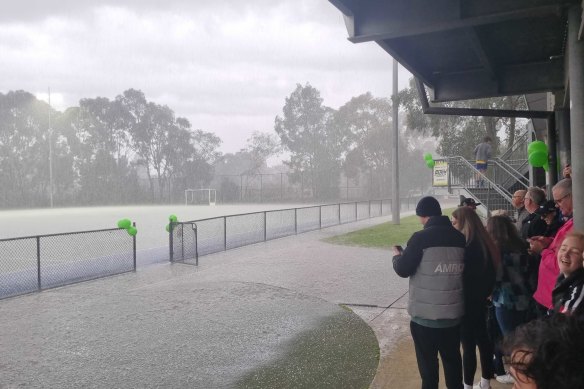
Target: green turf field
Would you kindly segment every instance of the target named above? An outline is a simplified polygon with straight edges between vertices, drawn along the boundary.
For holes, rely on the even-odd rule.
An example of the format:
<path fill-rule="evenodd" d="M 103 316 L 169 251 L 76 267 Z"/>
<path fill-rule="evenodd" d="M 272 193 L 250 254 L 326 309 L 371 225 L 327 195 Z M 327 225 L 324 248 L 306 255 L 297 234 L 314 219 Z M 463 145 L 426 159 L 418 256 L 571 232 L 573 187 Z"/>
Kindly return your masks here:
<path fill-rule="evenodd" d="M 390 248 L 394 245 L 405 245 L 412 234 L 422 228 L 418 218 L 416 215 L 407 217 L 401 219 L 400 225 L 395 225 L 390 222 L 341 235 L 336 236 L 324 239 L 324 241 L 335 244 L 356 246 L 367 247 Z M 454 208 L 443 210 L 444 215 L 450 216 Z"/>

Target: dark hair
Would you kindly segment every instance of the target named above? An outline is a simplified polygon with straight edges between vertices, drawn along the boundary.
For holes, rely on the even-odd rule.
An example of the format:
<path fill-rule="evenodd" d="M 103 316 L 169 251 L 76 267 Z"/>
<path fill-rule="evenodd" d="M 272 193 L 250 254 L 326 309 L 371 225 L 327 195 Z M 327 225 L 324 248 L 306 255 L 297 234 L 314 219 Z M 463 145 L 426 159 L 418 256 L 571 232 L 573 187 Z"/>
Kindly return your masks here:
<path fill-rule="evenodd" d="M 584 321 L 576 316 L 556 314 L 551 317 L 545 317 L 520 326 L 511 334 L 504 339 L 503 349 L 506 354 L 511 356 L 510 365 L 518 372 L 535 382 L 538 389 L 565 389 L 582 387 L 584 383 Z"/>
<path fill-rule="evenodd" d="M 458 221 L 457 227 L 465 236 L 467 244 L 476 238 L 480 243 L 484 253 L 484 257 L 492 260 L 496 269 L 500 261 L 500 254 L 494 242 L 482 223 L 480 218 L 473 209 L 466 207 L 460 207 L 453 210 L 452 217 Z"/>
<path fill-rule="evenodd" d="M 526 248 L 526 244 L 521 238 L 516 227 L 508 216 L 504 216 L 493 216 L 488 218 L 486 228 L 488 232 L 499 248 L 504 251 L 514 251 Z"/>
<path fill-rule="evenodd" d="M 492 140 L 493 139 L 489 136 L 486 136 L 483 138 L 484 142 L 491 142 Z"/>

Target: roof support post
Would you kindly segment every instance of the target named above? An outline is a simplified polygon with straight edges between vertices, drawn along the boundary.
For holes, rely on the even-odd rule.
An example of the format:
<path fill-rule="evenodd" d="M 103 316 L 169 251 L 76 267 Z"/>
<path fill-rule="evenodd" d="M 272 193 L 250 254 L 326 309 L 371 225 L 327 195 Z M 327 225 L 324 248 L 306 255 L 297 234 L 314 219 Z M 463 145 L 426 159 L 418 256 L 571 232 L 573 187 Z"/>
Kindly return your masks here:
<path fill-rule="evenodd" d="M 574 216 L 574 228 L 582 230 L 584 227 L 584 158 L 576 158 L 584 148 L 584 41 L 578 39 L 580 25 L 582 21 L 582 9 L 580 5 L 570 7 L 568 14 L 568 37 L 567 41 L 570 107 L 571 143 L 572 167 L 573 190 Z"/>

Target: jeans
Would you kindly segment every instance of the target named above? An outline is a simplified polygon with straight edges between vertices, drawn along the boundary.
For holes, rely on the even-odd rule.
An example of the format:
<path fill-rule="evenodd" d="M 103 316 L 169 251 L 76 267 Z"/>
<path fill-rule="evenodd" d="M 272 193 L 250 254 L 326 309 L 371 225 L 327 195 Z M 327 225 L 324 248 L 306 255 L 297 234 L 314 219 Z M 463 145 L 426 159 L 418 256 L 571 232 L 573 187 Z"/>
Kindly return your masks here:
<path fill-rule="evenodd" d="M 460 325 L 446 328 L 434 328 L 422 326 L 412 321 L 409 325 L 414 343 L 418 367 L 422 381 L 422 389 L 438 389 L 439 377 L 439 371 L 438 354 L 440 354 L 444 370 L 446 385 L 448 389 L 463 389 L 462 360 L 460 352 Z"/>
<path fill-rule="evenodd" d="M 520 311 L 508 309 L 504 307 L 496 307 L 495 309 L 497 320 L 502 333 L 505 336 L 512 332 L 520 325 L 526 323 L 526 311 Z"/>
<path fill-rule="evenodd" d="M 502 307 L 495 307 L 496 318 L 503 336 L 505 336 L 511 333 L 520 325 L 526 323 L 527 311 L 521 311 L 513 310 Z M 504 366 L 502 360 L 503 355 L 497 347 L 495 353 L 494 366 L 495 364 L 495 371 L 497 375 L 501 375 L 505 374 Z"/>

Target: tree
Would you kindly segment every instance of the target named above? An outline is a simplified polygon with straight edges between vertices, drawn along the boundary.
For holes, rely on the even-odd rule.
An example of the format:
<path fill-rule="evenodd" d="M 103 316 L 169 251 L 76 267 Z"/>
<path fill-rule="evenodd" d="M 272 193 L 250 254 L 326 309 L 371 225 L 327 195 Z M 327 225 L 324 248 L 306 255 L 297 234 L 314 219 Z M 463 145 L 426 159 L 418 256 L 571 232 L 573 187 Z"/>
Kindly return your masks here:
<path fill-rule="evenodd" d="M 410 130 L 439 138 L 438 151 L 441 155 L 460 155 L 473 159 L 472 151 L 477 143 L 485 136 L 490 136 L 493 140 L 494 149 L 498 150 L 500 142 L 500 133 L 505 133 L 507 141 L 506 148 L 511 147 L 518 133 L 525 130 L 525 121 L 518 122 L 514 119 L 495 117 L 453 116 L 449 115 L 425 115 L 419 102 L 418 91 L 412 78 L 409 87 L 399 93 L 399 99 L 406 112 L 406 126 Z M 499 109 L 525 109 L 525 100 L 519 96 L 510 96 L 466 101 L 443 103 L 439 105 L 445 107 Z"/>
<path fill-rule="evenodd" d="M 318 90 L 307 83 L 304 87 L 299 83 L 290 96 L 286 98 L 282 117 L 277 116 L 275 120 L 275 131 L 279 136 L 283 147 L 291 153 L 290 161 L 286 163 L 294 170 L 297 178 L 301 180 L 308 179 L 308 184 L 315 198 L 329 198 L 338 196 L 338 182 L 342 161 L 346 148 L 347 136 L 334 120 L 334 110 L 323 105 L 323 101 Z"/>
<path fill-rule="evenodd" d="M 382 98 L 375 98 L 369 92 L 353 98 L 339 109 L 336 120 L 340 126 L 345 126 L 345 131 L 349 133 L 350 145 L 346 157 L 344 166 L 346 176 L 357 182 L 364 180 L 369 183 L 369 197 L 385 197 L 391 193 L 392 172 L 391 167 L 392 160 L 391 155 L 393 149 L 391 131 L 393 118 L 391 100 Z M 420 176 L 427 182 L 427 169 L 423 165 L 422 150 L 416 150 L 416 143 L 411 136 L 402 131 L 399 138 L 399 166 L 407 166 L 407 170 L 402 168 L 401 189 L 403 193 L 410 189 L 419 189 L 424 186 L 424 182 L 419 180 Z"/>

